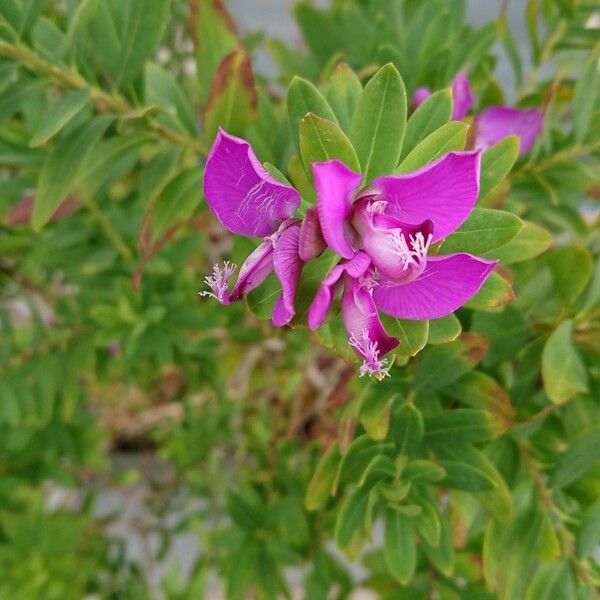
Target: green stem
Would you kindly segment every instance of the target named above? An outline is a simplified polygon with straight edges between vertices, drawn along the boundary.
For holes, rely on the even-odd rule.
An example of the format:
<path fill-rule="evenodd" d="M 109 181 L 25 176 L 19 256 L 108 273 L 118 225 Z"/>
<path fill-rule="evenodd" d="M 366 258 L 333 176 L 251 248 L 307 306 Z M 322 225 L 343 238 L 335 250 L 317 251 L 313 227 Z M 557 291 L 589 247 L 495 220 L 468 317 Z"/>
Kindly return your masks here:
<path fill-rule="evenodd" d="M 87 81 L 83 76 L 73 69 L 62 68 L 46 61 L 24 44 L 18 43 L 11 43 L 0 39 L 0 55 L 10 58 L 20 63 L 24 68 L 50 77 L 56 84 L 66 88 L 78 90 L 87 89 L 90 93 L 91 99 L 97 106 L 111 110 L 125 118 L 131 118 L 131 113 L 145 115 L 145 122 L 153 133 L 157 136 L 187 147 L 201 155 L 206 156 L 208 151 L 205 145 L 197 139 L 183 133 L 171 129 L 147 116 L 150 107 L 134 107 L 122 96 L 114 92 L 107 92 Z"/>
<path fill-rule="evenodd" d="M 546 39 L 544 46 L 541 51 L 539 60 L 536 65 L 532 68 L 524 85 L 518 94 L 517 98 L 519 100 L 531 93 L 537 79 L 541 67 L 544 62 L 549 59 L 555 47 L 562 37 L 566 30 L 567 24 L 565 20 L 560 20 L 555 29 Z"/>
<path fill-rule="evenodd" d="M 89 198 L 85 200 L 85 204 L 102 229 L 109 240 L 119 252 L 126 263 L 131 264 L 134 259 L 133 255 L 126 243 L 118 231 L 113 226 L 94 200 Z"/>
<path fill-rule="evenodd" d="M 570 158 L 587 154 L 595 150 L 600 149 L 600 140 L 596 140 L 587 144 L 572 146 L 558 152 L 547 159 L 541 161 L 530 167 L 524 167 L 515 173 L 517 174 L 530 173 L 538 173 L 543 171 L 554 165 L 564 161 Z"/>

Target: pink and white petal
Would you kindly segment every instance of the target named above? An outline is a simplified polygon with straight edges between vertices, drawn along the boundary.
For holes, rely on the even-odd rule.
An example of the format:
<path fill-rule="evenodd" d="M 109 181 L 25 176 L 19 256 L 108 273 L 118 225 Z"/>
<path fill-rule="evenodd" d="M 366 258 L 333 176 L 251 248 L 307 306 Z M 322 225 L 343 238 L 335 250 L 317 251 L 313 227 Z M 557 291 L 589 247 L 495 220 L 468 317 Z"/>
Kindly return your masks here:
<path fill-rule="evenodd" d="M 387 361 L 381 357 L 397 346 L 400 341 L 387 333 L 380 320 L 373 298 L 371 290 L 364 287 L 355 279 L 346 276 L 344 280 L 344 292 L 342 298 L 342 317 L 351 347 L 364 362 L 361 368 L 361 375 L 367 374 L 384 375 L 388 372 L 385 367 Z"/>
<path fill-rule="evenodd" d="M 238 300 L 260 285 L 273 270 L 273 257 L 274 253 L 272 241 L 266 239 L 247 257 L 240 270 L 237 281 L 230 295 L 232 301 Z"/>
<path fill-rule="evenodd" d="M 352 202 L 353 196 L 362 180 L 362 175 L 354 172 L 338 160 L 326 161 L 328 162 L 313 163 L 312 169 L 316 193 L 316 207 L 323 236 L 329 247 L 343 258 L 351 259 L 355 252 L 348 238 L 350 230 L 348 221 L 352 212 Z"/>
<path fill-rule="evenodd" d="M 467 115 L 474 103 L 474 99 L 469 80 L 463 71 L 460 71 L 454 78 L 452 82 L 452 92 L 454 105 L 452 119 L 455 120 L 461 120 Z"/>
<path fill-rule="evenodd" d="M 463 253 L 428 257 L 427 266 L 419 278 L 409 283 L 397 285 L 391 282 L 382 281 L 372 292 L 376 306 L 384 313 L 394 317 L 412 320 L 418 320 L 442 318 L 455 311 L 467 302 L 478 291 L 494 268 L 498 261 L 491 261 Z"/>
<path fill-rule="evenodd" d="M 324 321 L 333 299 L 337 291 L 342 275 L 346 273 L 353 278 L 358 278 L 365 274 L 370 264 L 370 258 L 363 252 L 357 252 L 353 258 L 348 261 L 343 261 L 334 266 L 322 282 L 309 308 L 307 319 L 309 329 L 314 330 L 318 328 Z"/>
<path fill-rule="evenodd" d="M 298 252 L 300 228 L 297 224 L 286 229 L 278 238 L 274 245 L 273 264 L 275 273 L 282 285 L 282 294 L 274 309 L 273 316 L 273 325 L 282 326 L 288 324 L 295 314 L 294 306 L 296 290 L 303 264 Z"/>
<path fill-rule="evenodd" d="M 255 155 L 249 143 L 242 139 L 228 134 L 220 129 L 207 159 L 204 176 L 204 192 L 208 205 L 226 229 L 234 233 L 254 237 L 262 237 L 270 234 L 277 229 L 279 223 L 292 215 L 300 204 L 300 195 L 297 190 L 274 179 L 264 168 Z"/>
<path fill-rule="evenodd" d="M 381 199 L 388 202 L 385 212 L 408 224 L 416 225 L 428 219 L 434 222 L 433 242 L 440 240 L 455 231 L 467 218 L 473 209 L 479 192 L 480 158 L 481 150 L 461 152 L 457 151 L 448 153 L 432 163 L 410 173 L 380 177 L 373 180 L 373 186 L 380 190 Z"/>
<path fill-rule="evenodd" d="M 535 142 L 542 128 L 544 116 L 544 112 L 536 108 L 522 109 L 501 106 L 494 106 L 484 109 L 476 118 L 476 132 L 475 147 L 487 149 L 510 135 L 517 135 L 520 139 L 520 155 L 528 152 Z"/>
<path fill-rule="evenodd" d="M 318 257 L 326 249 L 326 243 L 320 227 L 317 211 L 315 207 L 310 207 L 307 211 L 300 227 L 299 248 L 299 253 L 300 257 L 304 262 Z"/>

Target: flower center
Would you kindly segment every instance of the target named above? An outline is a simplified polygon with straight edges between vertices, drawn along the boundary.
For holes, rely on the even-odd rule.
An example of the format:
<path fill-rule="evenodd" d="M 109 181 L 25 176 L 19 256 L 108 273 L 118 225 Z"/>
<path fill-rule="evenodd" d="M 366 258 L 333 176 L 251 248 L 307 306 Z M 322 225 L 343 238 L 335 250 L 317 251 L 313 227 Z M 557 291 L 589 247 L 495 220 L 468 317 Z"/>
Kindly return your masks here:
<path fill-rule="evenodd" d="M 392 242 L 392 249 L 395 255 L 400 259 L 403 271 L 407 271 L 409 267 L 419 268 L 424 267 L 426 260 L 427 252 L 432 240 L 432 234 L 428 234 L 426 239 L 422 232 L 411 234 L 407 237 L 403 234 L 401 229 L 395 229 L 390 231 L 389 235 Z"/>

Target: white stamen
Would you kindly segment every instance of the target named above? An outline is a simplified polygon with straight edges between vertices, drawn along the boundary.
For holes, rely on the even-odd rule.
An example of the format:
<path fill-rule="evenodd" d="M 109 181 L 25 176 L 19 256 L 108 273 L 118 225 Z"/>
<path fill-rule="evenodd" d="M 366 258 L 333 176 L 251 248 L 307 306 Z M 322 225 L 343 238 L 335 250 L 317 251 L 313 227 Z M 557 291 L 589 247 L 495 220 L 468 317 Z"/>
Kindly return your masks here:
<path fill-rule="evenodd" d="M 387 206 L 388 202 L 383 200 L 379 200 L 371 202 L 367 206 L 367 212 L 373 214 L 383 214 Z"/>
<path fill-rule="evenodd" d="M 349 344 L 359 352 L 363 357 L 363 363 L 360 368 L 360 377 L 365 375 L 374 376 L 380 380 L 389 375 L 389 370 L 391 365 L 387 367 L 388 359 L 379 359 L 378 341 L 370 341 L 368 330 L 366 328 L 361 331 L 361 335 L 360 340 L 353 335 L 349 339 Z"/>
<path fill-rule="evenodd" d="M 409 236 L 409 243 L 407 243 L 406 238 L 400 229 L 394 229 L 389 233 L 392 239 L 394 251 L 401 261 L 403 270 L 407 270 L 411 266 L 420 267 L 426 258 L 428 249 L 432 240 L 432 234 L 428 234 L 427 239 L 425 239 L 422 233 L 418 232 L 414 235 Z"/>
<path fill-rule="evenodd" d="M 199 292 L 200 296 L 205 297 L 212 297 L 216 299 L 220 302 L 224 302 L 227 291 L 229 280 L 237 267 L 235 264 L 225 261 L 222 268 L 217 263 L 213 267 L 212 275 L 206 276 L 204 281 L 212 290 L 212 292 L 208 291 Z"/>

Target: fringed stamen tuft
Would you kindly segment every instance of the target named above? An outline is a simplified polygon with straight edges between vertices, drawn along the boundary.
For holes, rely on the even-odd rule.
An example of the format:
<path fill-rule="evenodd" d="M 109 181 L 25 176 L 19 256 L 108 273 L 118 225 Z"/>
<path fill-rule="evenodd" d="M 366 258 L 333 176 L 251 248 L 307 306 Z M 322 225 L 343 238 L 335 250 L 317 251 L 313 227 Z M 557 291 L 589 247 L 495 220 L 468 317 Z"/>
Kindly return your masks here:
<path fill-rule="evenodd" d="M 422 233 L 418 232 L 414 235 L 410 235 L 408 242 L 400 229 L 396 229 L 390 232 L 394 247 L 395 252 L 402 262 L 402 268 L 406 271 L 410 266 L 418 267 L 422 266 L 426 259 L 427 253 L 432 240 L 432 235 L 429 234 L 426 240 Z"/>
<path fill-rule="evenodd" d="M 349 339 L 349 343 L 363 358 L 363 363 L 360 368 L 360 377 L 365 375 L 374 376 L 378 379 L 382 379 L 389 375 L 388 359 L 379 359 L 378 341 L 370 341 L 368 330 L 366 328 L 361 331 L 360 339 L 352 335 Z"/>
<path fill-rule="evenodd" d="M 233 273 L 238 266 L 226 260 L 221 268 L 218 263 L 213 266 L 212 274 L 205 277 L 205 283 L 210 287 L 212 291 L 205 291 L 199 292 L 200 296 L 205 297 L 213 297 L 223 304 L 229 303 L 228 286 L 229 281 Z"/>

